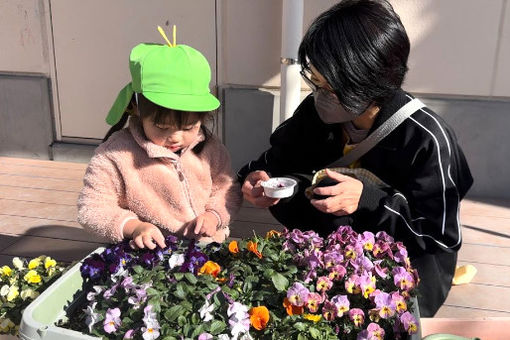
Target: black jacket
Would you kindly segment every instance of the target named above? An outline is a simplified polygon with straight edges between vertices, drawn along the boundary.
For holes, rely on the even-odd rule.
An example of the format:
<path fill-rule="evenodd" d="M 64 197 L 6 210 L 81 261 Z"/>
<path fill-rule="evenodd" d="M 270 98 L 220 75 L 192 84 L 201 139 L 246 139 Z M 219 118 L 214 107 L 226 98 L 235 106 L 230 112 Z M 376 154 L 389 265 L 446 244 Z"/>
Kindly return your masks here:
<path fill-rule="evenodd" d="M 452 130 L 443 119 L 429 109 L 425 108 L 416 112 L 360 159 L 362 167 L 372 172 L 390 186 L 383 188 L 365 183 L 357 211 L 344 219 L 336 219 L 336 225 L 349 224 L 359 231 L 368 230 L 375 232 L 384 230 L 407 246 L 413 264 L 418 268 L 422 281 L 420 285 L 420 309 L 423 316 L 432 316 L 444 301 L 450 288 L 456 261 L 456 252 L 460 248 L 462 239 L 459 218 L 459 203 L 471 186 L 473 181 L 469 168 Z M 256 160 L 244 166 L 238 174 L 241 184 L 249 173 L 255 170 L 266 170 L 272 177 L 300 173 L 309 173 L 323 168 L 342 156 L 343 141 L 341 124 L 324 124 L 318 116 L 314 106 L 313 96 L 309 96 L 301 104 L 292 117 L 285 121 L 275 130 L 270 139 L 271 147 Z M 331 232 L 331 226 L 313 225 L 314 221 L 307 220 L 305 215 L 317 214 L 312 210 L 283 203 L 271 212 L 288 227 L 306 227 L 302 225 L 286 225 L 284 216 L 294 216 L 290 221 L 302 220 L 312 228 L 328 227 Z M 401 107 L 414 97 L 400 89 L 392 98 L 382 105 L 372 129 L 373 131 Z M 301 204 L 308 204 L 301 196 Z M 321 220 L 319 216 L 315 221 Z"/>

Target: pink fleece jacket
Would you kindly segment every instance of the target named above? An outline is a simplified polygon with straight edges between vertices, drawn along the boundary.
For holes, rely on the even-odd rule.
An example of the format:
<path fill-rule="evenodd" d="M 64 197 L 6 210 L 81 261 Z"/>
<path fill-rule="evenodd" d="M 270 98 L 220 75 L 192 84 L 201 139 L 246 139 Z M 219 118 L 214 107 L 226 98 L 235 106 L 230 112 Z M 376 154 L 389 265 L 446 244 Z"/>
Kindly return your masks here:
<path fill-rule="evenodd" d="M 213 241 L 222 242 L 229 234 L 228 226 L 232 215 L 239 210 L 242 200 L 240 188 L 231 171 L 230 158 L 226 149 L 216 137 L 212 136 L 198 155 L 190 149 L 204 139 L 202 135 L 179 156 L 164 147 L 157 145 L 146 139 L 139 118 L 131 117 L 129 127 L 114 134 L 104 143 L 99 146 L 89 164 L 84 179 L 84 186 L 80 193 L 78 201 L 78 221 L 85 229 L 108 239 L 113 242 L 124 240 L 122 228 L 127 220 L 135 218 L 157 225 L 165 234 L 171 233 L 182 237 L 188 223 L 206 211 L 211 211 L 218 219 L 218 232 L 211 238 L 200 238 L 203 242 Z"/>

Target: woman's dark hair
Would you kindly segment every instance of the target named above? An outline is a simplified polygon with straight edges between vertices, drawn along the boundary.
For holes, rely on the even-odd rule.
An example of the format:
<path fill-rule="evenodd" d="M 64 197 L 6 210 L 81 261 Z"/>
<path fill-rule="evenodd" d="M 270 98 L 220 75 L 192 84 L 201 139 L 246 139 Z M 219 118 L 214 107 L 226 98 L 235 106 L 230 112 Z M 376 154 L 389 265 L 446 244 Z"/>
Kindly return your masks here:
<path fill-rule="evenodd" d="M 139 93 L 138 95 L 138 110 L 141 119 L 151 118 L 154 124 L 165 124 L 172 125 L 181 130 L 184 126 L 195 124 L 199 121 L 205 123 L 213 120 L 213 119 L 209 111 L 203 112 L 189 112 L 165 108 L 156 104 L 149 100 Z M 113 126 L 104 138 L 103 142 L 107 140 L 110 135 L 114 132 L 122 129 L 126 122 L 129 115 L 133 113 L 134 106 L 133 103 L 135 100 L 133 95 L 132 101 L 131 101 L 121 119 L 117 124 Z M 201 124 L 201 129 L 204 135 L 205 139 L 194 147 L 193 150 L 197 154 L 201 152 L 206 142 L 211 138 L 212 134 L 205 124 Z"/>
<path fill-rule="evenodd" d="M 357 114 L 361 114 L 373 103 L 380 105 L 401 87 L 407 70 L 407 63 L 410 47 L 409 39 L 400 19 L 391 6 L 386 0 L 344 0 L 335 5 L 317 17 L 308 29 L 299 47 L 299 60 L 302 67 L 306 70 L 311 63 L 331 86 L 345 109 Z"/>

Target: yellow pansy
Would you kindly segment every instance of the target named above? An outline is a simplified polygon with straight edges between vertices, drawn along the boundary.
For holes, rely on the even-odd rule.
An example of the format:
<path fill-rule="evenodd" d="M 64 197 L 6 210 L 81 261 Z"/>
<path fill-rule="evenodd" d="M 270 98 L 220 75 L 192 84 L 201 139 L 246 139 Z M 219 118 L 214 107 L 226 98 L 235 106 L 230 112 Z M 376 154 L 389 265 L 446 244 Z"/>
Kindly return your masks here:
<path fill-rule="evenodd" d="M 24 268 L 24 265 L 22 260 L 18 257 L 14 257 L 12 261 L 15 268 L 16 268 L 20 270 Z"/>
<path fill-rule="evenodd" d="M 7 301 L 9 301 L 9 302 L 15 299 L 19 294 L 19 288 L 16 286 L 11 286 L 7 295 Z"/>
<path fill-rule="evenodd" d="M 303 314 L 303 317 L 308 320 L 312 321 L 316 323 L 321 320 L 321 315 L 311 314 Z"/>
<path fill-rule="evenodd" d="M 41 263 L 41 260 L 39 258 L 35 258 L 31 260 L 28 265 L 28 269 L 32 270 L 33 269 L 37 268 Z"/>
<path fill-rule="evenodd" d="M 41 282 L 41 276 L 34 270 L 30 270 L 24 277 L 25 281 L 29 282 L 30 283 L 37 283 Z"/>
<path fill-rule="evenodd" d="M 50 257 L 49 256 L 45 258 L 44 265 L 46 269 L 52 268 L 56 266 L 56 261 Z"/>
<path fill-rule="evenodd" d="M 12 272 L 12 270 L 9 266 L 5 265 L 1 267 L 0 270 L 2 276 L 10 276 Z"/>

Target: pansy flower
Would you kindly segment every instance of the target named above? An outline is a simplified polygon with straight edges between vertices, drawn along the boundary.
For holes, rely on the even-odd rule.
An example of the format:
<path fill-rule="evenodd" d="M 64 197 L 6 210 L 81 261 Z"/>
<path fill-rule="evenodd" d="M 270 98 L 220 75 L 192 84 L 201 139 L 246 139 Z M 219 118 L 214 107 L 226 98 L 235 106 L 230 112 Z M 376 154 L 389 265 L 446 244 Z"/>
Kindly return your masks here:
<path fill-rule="evenodd" d="M 363 325 L 365 317 L 365 315 L 362 309 L 356 308 L 352 308 L 354 309 L 349 310 L 349 318 L 353 323 L 355 326 L 356 327 L 360 327 Z"/>
<path fill-rule="evenodd" d="M 106 315 L 104 321 L 103 320 L 104 331 L 109 334 L 113 333 L 114 332 L 120 327 L 122 322 L 121 321 L 120 317 L 121 313 L 119 308 L 115 308 L 113 309 L 107 309 Z"/>
<path fill-rule="evenodd" d="M 294 305 L 295 306 L 301 307 L 302 306 L 306 303 L 306 299 L 308 298 L 309 290 L 302 284 L 298 282 L 296 282 L 291 286 L 287 292 L 287 297 L 290 303 Z"/>

